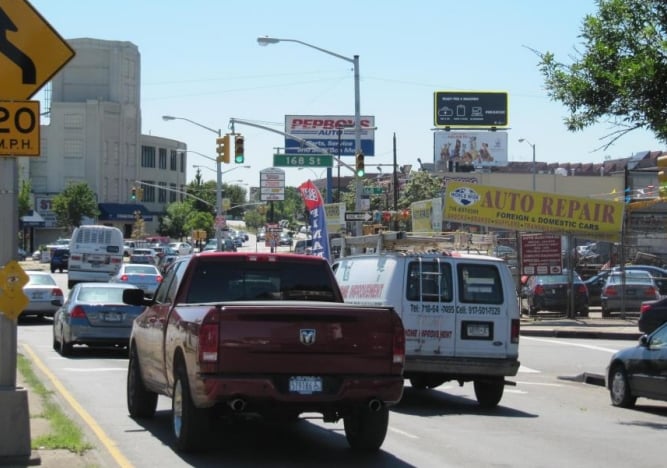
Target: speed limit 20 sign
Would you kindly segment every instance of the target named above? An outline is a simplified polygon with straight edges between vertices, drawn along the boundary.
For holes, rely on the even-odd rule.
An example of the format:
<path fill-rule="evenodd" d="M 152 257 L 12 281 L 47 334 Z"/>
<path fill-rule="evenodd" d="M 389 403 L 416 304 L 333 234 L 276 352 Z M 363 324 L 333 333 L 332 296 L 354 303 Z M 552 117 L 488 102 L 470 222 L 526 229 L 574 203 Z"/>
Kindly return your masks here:
<path fill-rule="evenodd" d="M 40 156 L 40 122 L 39 101 L 0 101 L 0 156 Z"/>

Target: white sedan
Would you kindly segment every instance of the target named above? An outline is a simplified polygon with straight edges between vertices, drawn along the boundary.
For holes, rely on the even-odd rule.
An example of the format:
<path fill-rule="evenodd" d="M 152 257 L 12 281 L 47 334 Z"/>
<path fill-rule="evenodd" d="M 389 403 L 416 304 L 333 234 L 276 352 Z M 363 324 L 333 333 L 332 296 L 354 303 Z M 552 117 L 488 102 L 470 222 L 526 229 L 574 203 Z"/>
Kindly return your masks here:
<path fill-rule="evenodd" d="M 193 248 L 189 243 L 183 242 L 174 242 L 169 244 L 169 247 L 176 251 L 180 255 L 188 255 L 192 253 L 193 252 Z"/>

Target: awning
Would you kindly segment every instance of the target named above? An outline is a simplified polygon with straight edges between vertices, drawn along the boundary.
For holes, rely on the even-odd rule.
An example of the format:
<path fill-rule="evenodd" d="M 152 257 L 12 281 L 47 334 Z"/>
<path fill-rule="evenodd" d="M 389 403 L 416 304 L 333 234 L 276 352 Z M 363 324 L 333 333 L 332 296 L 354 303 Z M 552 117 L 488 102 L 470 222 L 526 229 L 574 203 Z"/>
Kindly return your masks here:
<path fill-rule="evenodd" d="M 22 216 L 20 219 L 20 223 L 22 228 L 29 227 L 45 227 L 45 221 L 43 217 L 37 212 L 33 210 L 29 215 Z"/>
<path fill-rule="evenodd" d="M 145 206 L 141 204 L 102 203 L 98 204 L 100 212 L 99 221 L 135 221 L 135 212 L 139 211 L 141 214 L 144 221 L 153 221 L 153 216 Z"/>

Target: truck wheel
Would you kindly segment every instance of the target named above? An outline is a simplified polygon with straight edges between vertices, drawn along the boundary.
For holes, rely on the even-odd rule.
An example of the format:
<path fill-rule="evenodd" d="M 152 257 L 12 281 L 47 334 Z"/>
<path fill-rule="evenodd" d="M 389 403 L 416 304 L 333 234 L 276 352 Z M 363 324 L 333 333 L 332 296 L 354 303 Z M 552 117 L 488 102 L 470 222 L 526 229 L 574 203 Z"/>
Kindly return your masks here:
<path fill-rule="evenodd" d="M 502 397 L 504 389 L 504 384 L 503 380 L 491 381 L 486 380 L 482 381 L 475 380 L 474 383 L 474 389 L 477 400 L 481 407 L 487 409 L 491 409 L 496 407 L 500 401 Z"/>
<path fill-rule="evenodd" d="M 142 379 L 139 364 L 136 347 L 132 347 L 129 360 L 126 391 L 128 412 L 132 418 L 150 418 L 154 416 L 157 405 L 157 393 L 147 390 Z"/>
<path fill-rule="evenodd" d="M 344 417 L 344 428 L 347 440 L 351 448 L 355 450 L 368 451 L 377 451 L 382 444 L 385 438 L 388 426 L 389 410 L 384 406 L 377 411 L 372 411 L 368 408 L 364 407 L 356 408 Z"/>
<path fill-rule="evenodd" d="M 197 408 L 193 405 L 187 377 L 187 372 L 184 365 L 180 364 L 176 368 L 172 399 L 172 421 L 174 433 L 176 440 L 176 448 L 181 451 L 188 452 L 200 449 L 207 429 L 205 422 L 207 421 L 205 410 Z"/>
<path fill-rule="evenodd" d="M 626 373 L 622 366 L 616 365 L 612 371 L 611 376 L 611 380 L 609 388 L 612 405 L 627 408 L 631 408 L 635 405 L 637 397 L 632 395 Z"/>

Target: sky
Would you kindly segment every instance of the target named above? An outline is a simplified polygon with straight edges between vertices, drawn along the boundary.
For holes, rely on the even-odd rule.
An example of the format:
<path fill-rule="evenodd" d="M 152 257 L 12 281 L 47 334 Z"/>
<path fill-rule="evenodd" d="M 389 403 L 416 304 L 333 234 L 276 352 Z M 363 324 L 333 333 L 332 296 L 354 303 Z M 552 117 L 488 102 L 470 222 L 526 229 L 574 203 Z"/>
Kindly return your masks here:
<path fill-rule="evenodd" d="M 240 119 L 284 132 L 285 115 L 354 115 L 354 76 L 351 62 L 294 42 L 284 42 L 262 47 L 256 41 L 261 36 L 298 40 L 348 58 L 359 55 L 361 115 L 375 116 L 375 155 L 366 157 L 366 173 L 377 172 L 377 164 L 392 164 L 395 134 L 397 164 L 419 166 L 418 160 L 434 161 L 434 92 L 439 91 L 495 91 L 509 93 L 508 161 L 532 161 L 533 147 L 537 162 L 595 162 L 631 156 L 637 152 L 663 150 L 665 145 L 648 132 L 634 131 L 603 151 L 604 137 L 614 129 L 606 122 L 577 133 L 568 132 L 563 124 L 567 109 L 547 96 L 535 51 L 554 53 L 558 61 L 570 63 L 580 45 L 581 24 L 586 14 L 596 14 L 595 0 L 563 0 L 556 2 L 537 0 L 398 1 L 390 0 L 284 1 L 156 0 L 33 0 L 29 1 L 64 39 L 87 38 L 133 42 L 141 55 L 141 99 L 142 133 L 184 141 L 190 150 L 216 157 L 214 133 L 183 120 L 163 121 L 163 114 L 191 120 L 211 129 L 230 132 L 230 118 Z M 260 128 L 237 124 L 234 129 L 245 136 L 245 162 L 251 169 L 224 165 L 223 182 L 259 186 L 259 172 L 272 166 L 274 154 L 285 145 L 283 136 Z M 322 168 L 285 168 L 287 186 L 297 186 L 308 179 L 326 177 Z M 214 162 L 188 152 L 188 182 L 195 176 L 194 164 L 214 168 Z M 205 180 L 215 180 L 215 171 L 202 170 Z M 352 157 L 343 161 L 353 164 Z"/>

